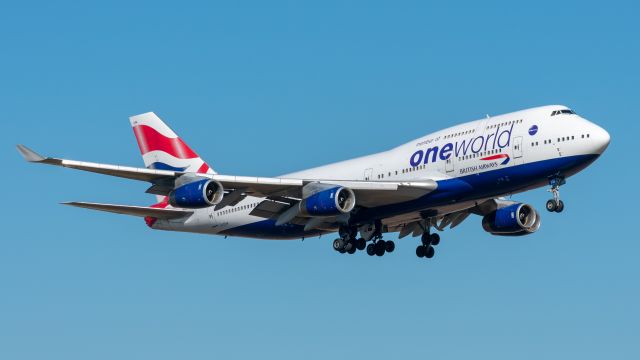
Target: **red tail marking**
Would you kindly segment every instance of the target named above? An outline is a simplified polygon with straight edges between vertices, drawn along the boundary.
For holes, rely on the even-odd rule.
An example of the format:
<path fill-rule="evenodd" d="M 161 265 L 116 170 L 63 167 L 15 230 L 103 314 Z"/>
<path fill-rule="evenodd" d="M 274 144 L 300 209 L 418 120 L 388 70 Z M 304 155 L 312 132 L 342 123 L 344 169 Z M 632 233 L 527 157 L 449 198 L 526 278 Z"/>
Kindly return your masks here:
<path fill-rule="evenodd" d="M 151 127 L 144 125 L 138 125 L 133 128 L 140 150 L 143 155 L 151 151 L 163 151 L 177 158 L 186 159 L 198 158 L 198 155 L 192 150 L 179 138 L 169 138 L 161 134 Z"/>
<path fill-rule="evenodd" d="M 168 205 L 168 197 L 165 196 L 163 200 L 160 202 L 150 206 L 150 207 L 155 208 L 166 208 Z M 155 223 L 157 220 L 157 218 L 146 216 L 144 219 L 147 226 L 151 228 Z"/>
<path fill-rule="evenodd" d="M 206 162 L 203 162 L 203 163 L 199 169 L 195 172 L 202 174 L 206 174 L 209 169 L 209 167 Z"/>

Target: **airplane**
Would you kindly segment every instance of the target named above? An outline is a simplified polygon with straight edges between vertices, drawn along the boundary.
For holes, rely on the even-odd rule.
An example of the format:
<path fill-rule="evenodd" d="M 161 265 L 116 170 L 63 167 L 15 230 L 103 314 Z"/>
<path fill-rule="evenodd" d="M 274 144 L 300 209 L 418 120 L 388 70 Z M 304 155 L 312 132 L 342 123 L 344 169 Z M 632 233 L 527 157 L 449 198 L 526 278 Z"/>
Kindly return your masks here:
<path fill-rule="evenodd" d="M 29 162 L 53 165 L 151 183 L 146 193 L 155 194 L 158 202 L 150 206 L 137 206 L 82 202 L 66 202 L 62 204 L 83 208 L 142 217 L 151 229 L 279 240 L 309 238 L 337 232 L 338 236 L 331 245 L 339 253 L 353 254 L 364 249 L 369 256 L 382 256 L 395 250 L 395 241 L 382 239 L 385 233 L 397 233 L 399 239 L 409 236 L 421 238 L 415 250 L 418 258 L 432 258 L 440 241 L 439 232 L 456 227 L 471 215 L 481 216 L 483 230 L 496 236 L 520 236 L 535 233 L 541 226 L 541 216 L 533 206 L 505 198 L 514 194 L 548 186 L 553 197 L 544 205 L 549 212 L 561 213 L 565 206 L 559 195 L 559 190 L 569 177 L 583 170 L 597 159 L 610 144 L 610 136 L 606 130 L 580 116 L 566 106 L 551 105 L 532 108 L 496 116 L 490 116 L 437 131 L 386 151 L 271 178 L 226 175 L 216 172 L 152 111 L 129 118 L 146 168 L 140 168 L 44 157 L 23 145 L 17 145 L 18 152 Z"/>

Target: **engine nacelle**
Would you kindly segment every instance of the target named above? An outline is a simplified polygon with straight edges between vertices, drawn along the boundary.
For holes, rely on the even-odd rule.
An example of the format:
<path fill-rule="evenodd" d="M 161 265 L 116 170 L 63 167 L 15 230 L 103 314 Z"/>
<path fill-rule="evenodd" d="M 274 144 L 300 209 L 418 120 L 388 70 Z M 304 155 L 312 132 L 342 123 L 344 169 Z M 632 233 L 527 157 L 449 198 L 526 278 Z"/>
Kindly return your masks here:
<path fill-rule="evenodd" d="M 355 206 L 356 201 L 354 192 L 348 188 L 337 186 L 334 187 L 323 189 L 308 196 L 301 201 L 299 207 L 301 215 L 302 214 L 310 216 L 334 216 L 350 212 Z"/>
<path fill-rule="evenodd" d="M 482 221 L 482 225 L 484 230 L 494 235 L 516 236 L 525 235 L 533 233 L 539 229 L 541 221 L 539 214 L 531 205 L 525 204 L 514 204 L 499 209 L 485 216 Z"/>
<path fill-rule="evenodd" d="M 203 208 L 215 205 L 221 201 L 224 195 L 223 185 L 216 181 L 208 179 L 202 179 L 180 185 L 169 194 L 169 204 L 175 207 L 188 208 L 194 209 L 197 208 Z"/>

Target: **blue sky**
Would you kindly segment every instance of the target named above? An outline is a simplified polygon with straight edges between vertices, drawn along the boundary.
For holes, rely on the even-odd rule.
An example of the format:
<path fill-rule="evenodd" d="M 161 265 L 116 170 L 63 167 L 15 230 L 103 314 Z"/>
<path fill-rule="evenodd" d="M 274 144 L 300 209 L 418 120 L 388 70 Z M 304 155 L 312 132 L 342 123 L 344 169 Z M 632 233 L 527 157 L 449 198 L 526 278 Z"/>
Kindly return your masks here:
<path fill-rule="evenodd" d="M 18 2 L 3 4 L 0 13 L 0 119 L 5 167 L 0 260 L 0 359 L 221 358 L 434 358 L 443 359 L 638 358 L 640 297 L 637 230 L 637 167 L 630 161 L 637 152 L 637 110 L 640 52 L 637 2 L 457 2 L 431 4 L 427 2 L 245 2 L 233 4 L 207 2 L 128 2 L 97 4 L 69 2 Z M 484 232 L 477 216 L 443 235 L 435 258 L 430 261 L 415 258 L 416 239 L 398 240 L 396 252 L 381 258 L 342 256 L 331 250 L 331 236 L 301 241 L 276 242 L 150 231 L 140 219 L 62 207 L 58 202 L 74 200 L 146 205 L 153 202 L 142 183 L 23 163 L 13 146 L 22 142 L 43 153 L 77 159 L 142 166 L 127 116 L 153 110 L 220 173 L 270 176 L 382 150 L 453 124 L 533 106 L 558 103 L 568 105 L 611 132 L 613 142 L 603 157 L 561 189 L 566 212 L 544 215 L 541 231 L 524 238 L 498 238 Z M 516 196 L 542 210 L 549 194 L 541 189 Z"/>

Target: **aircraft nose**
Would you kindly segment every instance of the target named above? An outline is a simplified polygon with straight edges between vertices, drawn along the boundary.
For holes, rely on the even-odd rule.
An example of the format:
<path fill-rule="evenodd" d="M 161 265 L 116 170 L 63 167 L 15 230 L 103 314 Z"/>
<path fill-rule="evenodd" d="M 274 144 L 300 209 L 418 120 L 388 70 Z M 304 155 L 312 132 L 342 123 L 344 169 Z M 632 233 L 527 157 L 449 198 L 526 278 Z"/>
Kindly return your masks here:
<path fill-rule="evenodd" d="M 602 154 L 606 149 L 610 143 L 610 134 L 604 129 L 594 124 L 593 129 L 591 133 L 591 141 L 594 147 L 595 153 Z"/>

